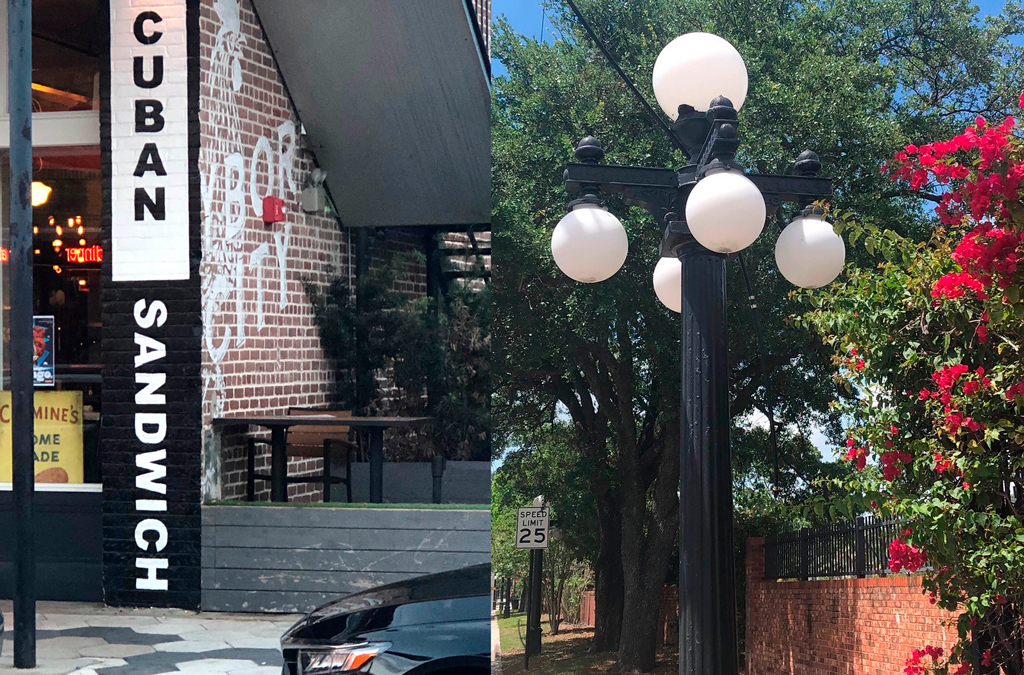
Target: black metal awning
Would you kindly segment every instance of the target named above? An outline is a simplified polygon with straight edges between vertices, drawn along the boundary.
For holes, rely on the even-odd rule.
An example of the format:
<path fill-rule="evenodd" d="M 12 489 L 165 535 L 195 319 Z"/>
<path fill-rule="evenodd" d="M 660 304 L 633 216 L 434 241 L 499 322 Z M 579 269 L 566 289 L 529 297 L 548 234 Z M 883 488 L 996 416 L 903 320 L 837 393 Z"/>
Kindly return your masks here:
<path fill-rule="evenodd" d="M 320 166 L 328 172 L 327 183 L 344 225 L 357 227 L 482 224 L 490 222 L 490 118 L 489 83 L 474 20 L 464 0 L 375 0 L 371 2 L 308 0 L 253 0 L 258 14 Z"/>

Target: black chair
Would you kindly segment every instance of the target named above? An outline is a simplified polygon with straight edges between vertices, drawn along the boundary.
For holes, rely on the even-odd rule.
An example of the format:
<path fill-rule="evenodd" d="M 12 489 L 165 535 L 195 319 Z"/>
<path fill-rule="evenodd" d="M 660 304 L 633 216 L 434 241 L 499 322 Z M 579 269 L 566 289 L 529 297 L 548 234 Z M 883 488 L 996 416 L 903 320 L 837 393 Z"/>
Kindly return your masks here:
<path fill-rule="evenodd" d="M 323 473 L 306 476 L 285 476 L 287 484 L 308 483 L 316 483 L 323 485 L 323 502 L 331 502 L 331 485 L 345 484 L 347 502 L 352 503 L 352 453 L 357 447 L 347 438 L 351 430 L 347 427 L 318 426 L 314 424 L 292 427 L 288 432 L 288 439 L 286 450 L 287 457 L 323 458 Z M 270 447 L 270 442 L 262 439 L 248 438 L 247 470 L 247 498 L 249 502 L 255 501 L 255 479 L 270 481 L 273 477 L 269 474 L 257 473 L 255 469 L 256 447 L 261 444 Z M 332 460 L 336 452 L 344 452 L 345 462 L 345 478 L 332 476 Z M 319 411 L 291 409 L 289 415 L 331 414 L 340 418 L 352 415 L 347 411 Z"/>

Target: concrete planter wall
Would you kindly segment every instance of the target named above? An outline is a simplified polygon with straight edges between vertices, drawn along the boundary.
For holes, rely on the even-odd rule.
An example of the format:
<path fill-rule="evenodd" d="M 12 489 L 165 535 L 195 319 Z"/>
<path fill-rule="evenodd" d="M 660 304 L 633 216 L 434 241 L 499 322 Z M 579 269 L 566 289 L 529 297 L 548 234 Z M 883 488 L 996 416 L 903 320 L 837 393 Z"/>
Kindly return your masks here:
<path fill-rule="evenodd" d="M 442 504 L 490 504 L 491 494 L 491 466 L 489 462 L 449 461 L 442 480 Z M 385 502 L 406 504 L 431 503 L 433 495 L 433 478 L 431 464 L 418 462 L 384 462 L 383 495 Z M 367 463 L 357 462 L 352 465 L 353 489 L 353 503 L 369 502 L 369 467 Z M 333 488 L 332 498 L 336 501 L 345 500 L 345 489 L 342 484 Z M 344 465 L 338 461 L 332 469 L 336 476 L 345 476 Z"/>
<path fill-rule="evenodd" d="M 303 612 L 339 596 L 413 577 L 490 561 L 490 512 L 486 510 L 438 510 L 265 506 L 204 506 L 202 510 L 202 610 L 246 612 Z"/>

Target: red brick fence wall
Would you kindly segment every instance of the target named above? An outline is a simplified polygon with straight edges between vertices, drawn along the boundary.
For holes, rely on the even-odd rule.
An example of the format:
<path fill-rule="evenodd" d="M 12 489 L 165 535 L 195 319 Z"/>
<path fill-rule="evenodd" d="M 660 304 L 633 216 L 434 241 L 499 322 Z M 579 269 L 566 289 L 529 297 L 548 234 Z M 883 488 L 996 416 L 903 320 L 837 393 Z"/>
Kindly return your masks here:
<path fill-rule="evenodd" d="M 859 579 L 837 579 L 810 581 L 764 581 L 764 554 L 763 539 L 748 540 L 746 574 L 747 582 L 746 675 L 900 675 L 912 650 L 930 644 L 948 649 L 956 638 L 955 626 L 947 625 L 950 614 L 931 605 L 920 584 L 920 577 L 904 575 Z"/>
<path fill-rule="evenodd" d="M 663 587 L 657 632 L 658 645 L 675 645 L 678 641 L 678 590 L 676 586 L 667 586 Z M 596 623 L 595 594 L 593 590 L 587 590 L 583 592 L 579 615 L 579 624 L 594 627 Z"/>

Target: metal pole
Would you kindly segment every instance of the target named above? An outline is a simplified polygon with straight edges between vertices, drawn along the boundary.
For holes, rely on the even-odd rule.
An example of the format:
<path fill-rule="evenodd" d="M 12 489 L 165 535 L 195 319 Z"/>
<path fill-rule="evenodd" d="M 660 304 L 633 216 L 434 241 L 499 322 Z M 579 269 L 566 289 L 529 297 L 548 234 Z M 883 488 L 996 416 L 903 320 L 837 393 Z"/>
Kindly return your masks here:
<path fill-rule="evenodd" d="M 31 29 L 32 25 L 31 0 L 8 0 L 8 103 L 10 118 L 10 205 L 11 245 L 9 263 L 11 291 L 10 336 L 12 412 L 13 495 L 16 518 L 15 538 L 16 544 L 14 606 L 14 664 L 16 668 L 32 668 L 36 667 L 35 596 L 35 556 L 33 523 L 34 473 L 33 364 L 34 358 L 33 333 L 32 222 L 31 189 L 32 175 Z"/>
<path fill-rule="evenodd" d="M 443 476 L 445 469 L 446 461 L 444 456 L 437 455 L 432 458 L 432 476 L 433 480 L 432 491 L 432 502 L 435 504 L 441 504 L 443 500 L 443 496 L 442 492 L 443 486 Z"/>
<path fill-rule="evenodd" d="M 527 579 L 527 587 L 524 599 L 525 603 L 526 627 L 526 632 L 524 648 L 524 669 L 529 669 L 529 657 L 531 656 L 532 642 L 532 620 L 533 588 L 535 581 L 534 575 L 535 565 L 535 550 L 530 550 L 528 558 L 529 562 L 529 567 Z"/>
<path fill-rule="evenodd" d="M 383 503 L 383 468 L 384 460 L 382 439 L 383 435 L 383 427 L 370 427 L 367 432 L 368 440 L 369 478 L 369 502 L 374 503 Z"/>
<path fill-rule="evenodd" d="M 684 245 L 678 253 L 682 268 L 681 403 L 680 604 L 679 675 L 737 675 L 734 572 L 732 533 L 733 519 L 731 463 L 729 441 L 728 363 L 725 336 L 726 283 L 724 258 L 695 244 Z"/>
<path fill-rule="evenodd" d="M 535 563 L 533 567 L 534 576 L 531 587 L 530 620 L 527 625 L 532 625 L 532 632 L 528 632 L 528 638 L 533 654 L 540 655 L 542 650 L 542 631 L 541 624 L 542 602 L 543 568 L 543 549 L 535 549 Z"/>

